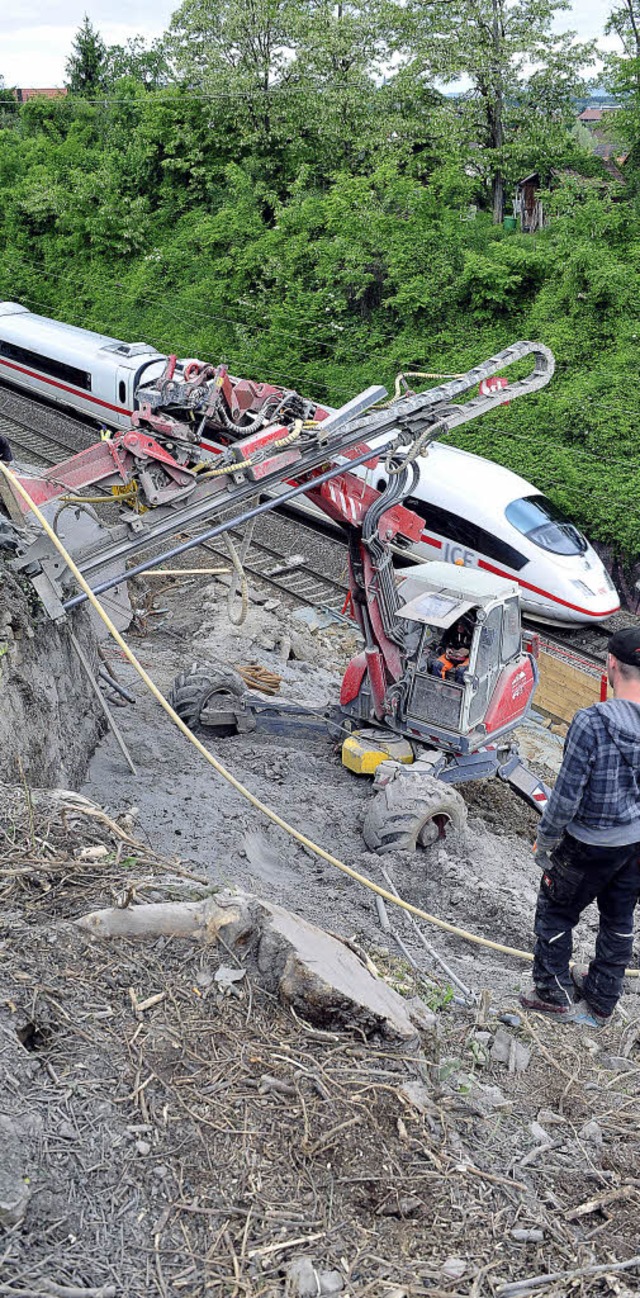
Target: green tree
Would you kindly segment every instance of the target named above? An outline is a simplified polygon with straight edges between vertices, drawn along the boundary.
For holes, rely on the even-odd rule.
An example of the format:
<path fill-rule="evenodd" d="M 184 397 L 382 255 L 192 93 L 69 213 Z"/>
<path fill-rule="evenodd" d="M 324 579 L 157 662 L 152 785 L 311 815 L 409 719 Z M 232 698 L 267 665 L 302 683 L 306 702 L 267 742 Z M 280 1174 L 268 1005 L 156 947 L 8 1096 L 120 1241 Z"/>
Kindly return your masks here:
<path fill-rule="evenodd" d="M 575 42 L 575 32 L 555 33 L 553 24 L 557 14 L 570 7 L 568 0 L 431 0 L 409 0 L 408 15 L 413 19 L 408 51 L 416 50 L 418 70 L 427 69 L 443 78 L 468 80 L 470 87 L 459 95 L 469 118 L 469 140 L 482 150 L 481 162 L 488 174 L 494 223 L 501 223 L 504 212 L 505 182 L 529 152 L 535 162 L 541 146 L 548 151 L 550 142 L 557 147 L 565 142 L 567 125 L 573 114 L 573 97 L 580 82 L 582 69 L 593 61 L 592 46 Z"/>
<path fill-rule="evenodd" d="M 394 5 L 393 0 L 297 0 L 290 5 L 288 20 L 288 41 L 294 56 L 287 70 L 287 82 L 291 95 L 287 102 L 288 120 L 292 128 L 313 141 L 314 161 L 331 172 L 346 162 L 351 169 L 375 165 L 372 153 L 381 115 L 386 121 L 387 129 L 391 126 L 392 106 L 389 100 L 384 103 L 378 87 L 390 58 L 390 21 Z"/>
<path fill-rule="evenodd" d="M 606 34 L 615 34 L 619 39 L 622 45 L 624 53 L 627 59 L 640 60 L 640 5 L 637 0 L 619 0 L 609 15 L 605 28 Z"/>
<path fill-rule="evenodd" d="M 0 127 L 10 124 L 11 119 L 17 115 L 18 107 L 16 97 L 12 89 L 6 88 L 4 78 L 0 73 Z"/>
<path fill-rule="evenodd" d="M 621 111 L 615 114 L 615 129 L 620 135 L 631 155 L 630 168 L 635 177 L 636 187 L 640 166 L 640 0 L 619 0 L 612 10 L 605 27 L 605 33 L 618 37 L 622 50 L 611 54 L 607 60 L 607 73 L 609 86 L 621 105 Z"/>
<path fill-rule="evenodd" d="M 124 46 L 116 45 L 107 48 L 104 65 L 104 77 L 107 83 L 111 83 L 128 76 L 148 89 L 156 89 L 166 85 L 169 80 L 169 65 L 163 40 L 159 39 L 153 40 L 148 47 L 141 35 L 128 39 Z"/>
<path fill-rule="evenodd" d="M 86 12 L 83 21 L 77 32 L 72 45 L 72 52 L 66 63 L 66 84 L 72 93 L 89 97 L 100 92 L 104 86 L 107 56 L 106 46 L 99 32 L 95 30 Z"/>

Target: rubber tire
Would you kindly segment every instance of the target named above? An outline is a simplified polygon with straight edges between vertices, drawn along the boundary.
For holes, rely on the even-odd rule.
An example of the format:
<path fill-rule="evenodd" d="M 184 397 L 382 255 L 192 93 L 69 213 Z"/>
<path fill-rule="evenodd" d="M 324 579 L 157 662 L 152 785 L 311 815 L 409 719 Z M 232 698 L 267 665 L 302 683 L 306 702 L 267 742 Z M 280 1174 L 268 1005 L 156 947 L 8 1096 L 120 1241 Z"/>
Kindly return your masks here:
<path fill-rule="evenodd" d="M 230 707 L 245 694 L 245 686 L 240 676 L 230 668 L 217 668 L 195 663 L 189 671 L 178 675 L 174 680 L 168 698 L 171 705 L 180 717 L 190 729 L 195 730 L 199 727 L 201 712 L 214 694 L 229 702 Z M 237 726 L 220 725 L 222 726 L 207 726 L 205 731 L 223 737 L 237 733 Z"/>
<path fill-rule="evenodd" d="M 420 847 L 428 847 L 440 838 L 439 828 L 433 823 L 435 817 L 441 816 L 448 822 L 447 829 L 459 832 L 464 829 L 467 818 L 466 804 L 459 793 L 450 785 L 428 775 L 412 778 L 403 773 L 380 790 L 372 799 L 366 812 L 363 827 L 363 835 L 368 849 L 380 855 L 393 851 L 413 851 Z"/>

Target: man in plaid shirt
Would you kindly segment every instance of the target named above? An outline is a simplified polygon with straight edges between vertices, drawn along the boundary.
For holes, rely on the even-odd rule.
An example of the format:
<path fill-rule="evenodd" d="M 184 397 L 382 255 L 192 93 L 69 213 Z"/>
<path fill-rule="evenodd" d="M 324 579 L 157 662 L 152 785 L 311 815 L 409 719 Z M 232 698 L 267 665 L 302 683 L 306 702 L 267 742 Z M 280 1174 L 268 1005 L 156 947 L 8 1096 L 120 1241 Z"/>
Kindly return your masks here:
<path fill-rule="evenodd" d="M 625 968 L 632 955 L 634 911 L 640 895 L 640 626 L 615 632 L 608 644 L 608 675 L 614 698 L 577 712 L 568 731 L 561 770 L 540 823 L 535 855 L 544 869 L 536 909 L 533 987 L 519 998 L 524 1007 L 548 1013 L 559 1019 L 603 1025 L 609 1020 L 621 994 Z M 600 919 L 594 958 L 586 970 L 570 969 L 573 930 L 583 912 L 595 899 Z"/>

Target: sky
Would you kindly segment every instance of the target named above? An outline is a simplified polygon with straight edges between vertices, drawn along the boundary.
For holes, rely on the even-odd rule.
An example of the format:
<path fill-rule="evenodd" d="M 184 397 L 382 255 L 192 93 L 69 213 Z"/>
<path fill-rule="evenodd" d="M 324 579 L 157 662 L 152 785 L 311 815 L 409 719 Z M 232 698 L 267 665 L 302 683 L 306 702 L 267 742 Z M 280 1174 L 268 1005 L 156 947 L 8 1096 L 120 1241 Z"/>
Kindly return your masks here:
<path fill-rule="evenodd" d="M 148 39 L 161 35 L 168 25 L 171 13 L 177 6 L 176 0 L 25 0 L 9 5 L 9 0 L 0 0 L 0 73 L 8 86 L 33 87 L 52 87 L 62 85 L 65 77 L 65 65 L 74 35 L 86 12 L 108 45 L 125 43 L 128 38 L 139 34 Z M 571 11 L 561 16 L 561 27 L 575 29 L 582 39 L 600 37 L 612 0 L 574 0 Z M 603 48 L 614 48 L 612 40 L 602 39 Z"/>

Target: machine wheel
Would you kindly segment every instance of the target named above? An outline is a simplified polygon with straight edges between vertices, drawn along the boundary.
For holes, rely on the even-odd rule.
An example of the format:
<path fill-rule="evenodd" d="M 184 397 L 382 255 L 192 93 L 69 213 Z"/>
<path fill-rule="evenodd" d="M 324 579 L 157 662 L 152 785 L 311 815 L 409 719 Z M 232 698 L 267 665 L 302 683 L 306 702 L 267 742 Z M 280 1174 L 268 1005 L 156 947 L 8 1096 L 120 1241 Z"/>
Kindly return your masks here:
<path fill-rule="evenodd" d="M 375 795 L 368 807 L 363 826 L 363 834 L 367 847 L 378 854 L 398 850 L 414 850 L 419 847 L 428 847 L 445 836 L 448 831 L 461 831 L 466 824 L 467 810 L 461 795 L 450 785 L 428 775 L 412 776 L 411 772 L 401 772 Z"/>
<path fill-rule="evenodd" d="M 222 710 L 232 711 L 239 700 L 245 694 L 245 686 L 240 676 L 230 668 L 217 668 L 195 663 L 188 672 L 182 673 L 175 678 L 168 697 L 172 707 L 189 728 L 194 730 L 198 727 L 202 710 L 215 694 Z M 237 733 L 237 724 L 231 725 L 207 726 L 207 732 L 222 737 Z"/>

